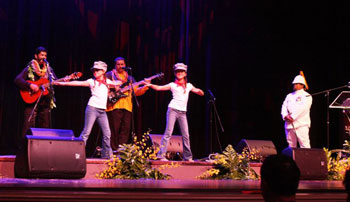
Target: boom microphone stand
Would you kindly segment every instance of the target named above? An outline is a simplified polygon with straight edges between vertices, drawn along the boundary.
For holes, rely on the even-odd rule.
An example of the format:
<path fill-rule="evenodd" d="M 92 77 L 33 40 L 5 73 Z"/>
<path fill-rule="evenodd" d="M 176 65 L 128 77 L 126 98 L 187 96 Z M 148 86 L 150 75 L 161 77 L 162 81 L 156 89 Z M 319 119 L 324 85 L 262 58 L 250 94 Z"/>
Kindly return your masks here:
<path fill-rule="evenodd" d="M 329 117 L 329 96 L 331 91 L 337 90 L 343 88 L 349 87 L 349 83 L 348 85 L 345 85 L 334 88 L 329 89 L 315 93 L 309 95 L 312 96 L 322 94 L 326 97 L 326 107 L 327 110 L 326 114 L 327 112 L 326 119 L 326 134 L 327 144 L 327 148 L 329 148 L 329 128 L 330 124 Z"/>
<path fill-rule="evenodd" d="M 210 125 L 210 153 L 214 152 L 213 151 L 213 145 L 212 141 L 213 135 L 213 130 L 215 127 L 215 132 L 217 141 L 219 145 L 220 150 L 222 153 L 222 148 L 219 137 L 218 130 L 217 122 L 219 123 L 222 134 L 224 132 L 224 128 L 223 127 L 219 116 L 217 111 L 215 101 L 216 99 L 212 92 L 208 89 L 209 96 L 209 100 L 208 102 L 210 109 L 210 121 L 209 119 Z M 214 124 L 213 122 L 214 120 Z"/>

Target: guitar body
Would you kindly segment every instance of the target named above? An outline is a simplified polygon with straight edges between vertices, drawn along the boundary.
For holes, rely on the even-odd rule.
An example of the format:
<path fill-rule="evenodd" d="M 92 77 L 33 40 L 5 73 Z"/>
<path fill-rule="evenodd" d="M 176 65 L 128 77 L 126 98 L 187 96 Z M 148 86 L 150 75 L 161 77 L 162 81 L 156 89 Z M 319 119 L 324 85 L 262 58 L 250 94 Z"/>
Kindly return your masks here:
<path fill-rule="evenodd" d="M 142 81 L 138 81 L 140 82 L 137 82 L 129 86 L 126 86 L 121 89 L 117 91 L 114 89 L 110 89 L 109 93 L 108 94 L 108 101 L 107 105 L 110 106 L 116 103 L 120 98 L 126 97 L 128 96 L 123 93 L 129 91 L 131 88 L 131 86 L 134 87 L 139 85 L 143 82 Z M 161 79 L 164 75 L 163 73 L 159 73 L 155 75 L 148 78 L 146 79 L 151 80 L 152 80 L 156 78 Z"/>
<path fill-rule="evenodd" d="M 47 95 L 49 92 L 47 88 L 49 87 L 50 82 L 48 79 L 44 78 L 40 78 L 39 80 L 35 81 L 27 80 L 27 82 L 35 84 L 39 86 L 39 90 L 37 92 L 33 92 L 29 90 L 20 90 L 20 94 L 24 102 L 30 104 L 34 103 L 40 97 L 41 91 L 43 96 Z M 66 77 L 56 80 L 54 81 L 61 81 L 65 79 L 69 80 L 73 79 L 77 79 L 81 77 L 83 73 L 79 72 L 75 72 Z"/>
<path fill-rule="evenodd" d="M 115 103 L 121 98 L 126 97 L 128 96 L 123 93 L 124 92 L 119 91 L 121 90 L 117 91 L 114 89 L 110 89 L 110 91 L 108 95 L 108 101 L 114 104 Z"/>
<path fill-rule="evenodd" d="M 48 94 L 50 92 L 46 89 L 48 88 L 44 88 L 44 91 L 43 91 L 39 88 L 39 91 L 35 92 L 24 90 L 20 90 L 20 94 L 25 103 L 31 104 L 35 102 L 39 97 L 42 91 L 43 93 L 43 96 Z M 45 78 L 42 78 L 36 81 L 33 81 L 27 80 L 27 82 L 35 84 L 39 86 L 39 87 L 43 85 L 49 83 L 49 80 Z"/>

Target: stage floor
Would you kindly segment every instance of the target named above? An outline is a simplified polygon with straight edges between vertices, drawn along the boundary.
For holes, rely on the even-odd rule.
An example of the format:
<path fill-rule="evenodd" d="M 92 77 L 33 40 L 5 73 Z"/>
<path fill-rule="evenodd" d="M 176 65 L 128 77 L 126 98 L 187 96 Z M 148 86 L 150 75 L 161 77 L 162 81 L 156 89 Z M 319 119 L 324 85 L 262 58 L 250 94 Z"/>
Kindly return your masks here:
<path fill-rule="evenodd" d="M 57 179 L 26 179 L 4 178 L 0 180 L 0 201 L 142 201 L 241 201 L 263 201 L 260 191 L 260 181 L 255 181 L 247 180 L 243 181 L 233 180 L 139 180 L 97 180 L 83 179 L 79 180 Z M 299 185 L 297 196 L 297 201 L 346 201 L 346 194 L 343 186 L 340 181 L 301 181 Z"/>
<path fill-rule="evenodd" d="M 87 175 L 82 179 L 26 179 L 14 178 L 13 173 L 13 167 L 15 156 L 2 156 L 0 159 L 0 201 L 263 201 L 260 189 L 260 180 L 199 180 L 195 177 L 212 165 L 207 162 L 178 162 L 182 166 L 166 171 L 174 177 L 172 180 L 122 180 L 112 179 L 106 180 L 96 179 L 94 176 L 105 167 L 106 160 L 98 159 L 87 159 Z M 341 181 L 330 181 L 302 180 L 299 185 L 297 195 L 297 201 L 346 201 L 347 195 Z M 167 162 L 153 161 L 151 166 L 159 166 Z M 258 172 L 260 164 L 253 165 Z"/>

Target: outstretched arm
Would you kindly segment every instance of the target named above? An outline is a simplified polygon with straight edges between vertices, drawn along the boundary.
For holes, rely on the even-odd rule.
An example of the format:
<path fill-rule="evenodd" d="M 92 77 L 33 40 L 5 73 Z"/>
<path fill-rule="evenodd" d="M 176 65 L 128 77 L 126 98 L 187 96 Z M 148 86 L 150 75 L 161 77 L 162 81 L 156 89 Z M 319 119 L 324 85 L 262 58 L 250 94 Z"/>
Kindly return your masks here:
<path fill-rule="evenodd" d="M 53 85 L 66 86 L 78 86 L 85 87 L 89 87 L 89 85 L 88 81 L 79 81 L 63 82 L 54 82 L 56 81 L 52 82 Z"/>
<path fill-rule="evenodd" d="M 205 95 L 204 94 L 204 92 L 200 89 L 193 86 L 192 90 L 190 91 L 201 96 Z"/>
<path fill-rule="evenodd" d="M 148 83 L 148 84 L 145 85 L 157 91 L 164 91 L 169 90 L 171 89 L 170 84 L 163 85 L 161 86 L 153 84 Z"/>

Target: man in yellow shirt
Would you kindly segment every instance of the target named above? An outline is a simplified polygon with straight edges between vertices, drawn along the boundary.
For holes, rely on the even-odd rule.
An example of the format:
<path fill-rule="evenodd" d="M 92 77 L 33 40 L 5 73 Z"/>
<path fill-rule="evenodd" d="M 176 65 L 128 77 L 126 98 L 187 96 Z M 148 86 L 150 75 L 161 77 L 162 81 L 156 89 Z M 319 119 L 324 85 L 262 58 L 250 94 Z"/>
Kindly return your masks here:
<path fill-rule="evenodd" d="M 125 92 L 124 91 L 124 95 L 114 103 L 109 102 L 107 106 L 107 114 L 111 131 L 111 146 L 114 151 L 118 149 L 118 146 L 123 144 L 128 143 L 130 137 L 131 129 L 133 104 L 132 103 L 132 91 L 130 90 Z M 126 86 L 136 83 L 135 79 L 131 76 L 125 71 L 126 67 L 125 59 L 121 57 L 117 57 L 114 61 L 115 61 L 115 67 L 113 70 L 106 73 L 106 77 L 114 81 L 118 80 L 123 83 L 121 89 Z M 139 87 L 134 85 L 134 91 L 136 96 L 143 95 L 149 88 L 145 86 Z"/>

